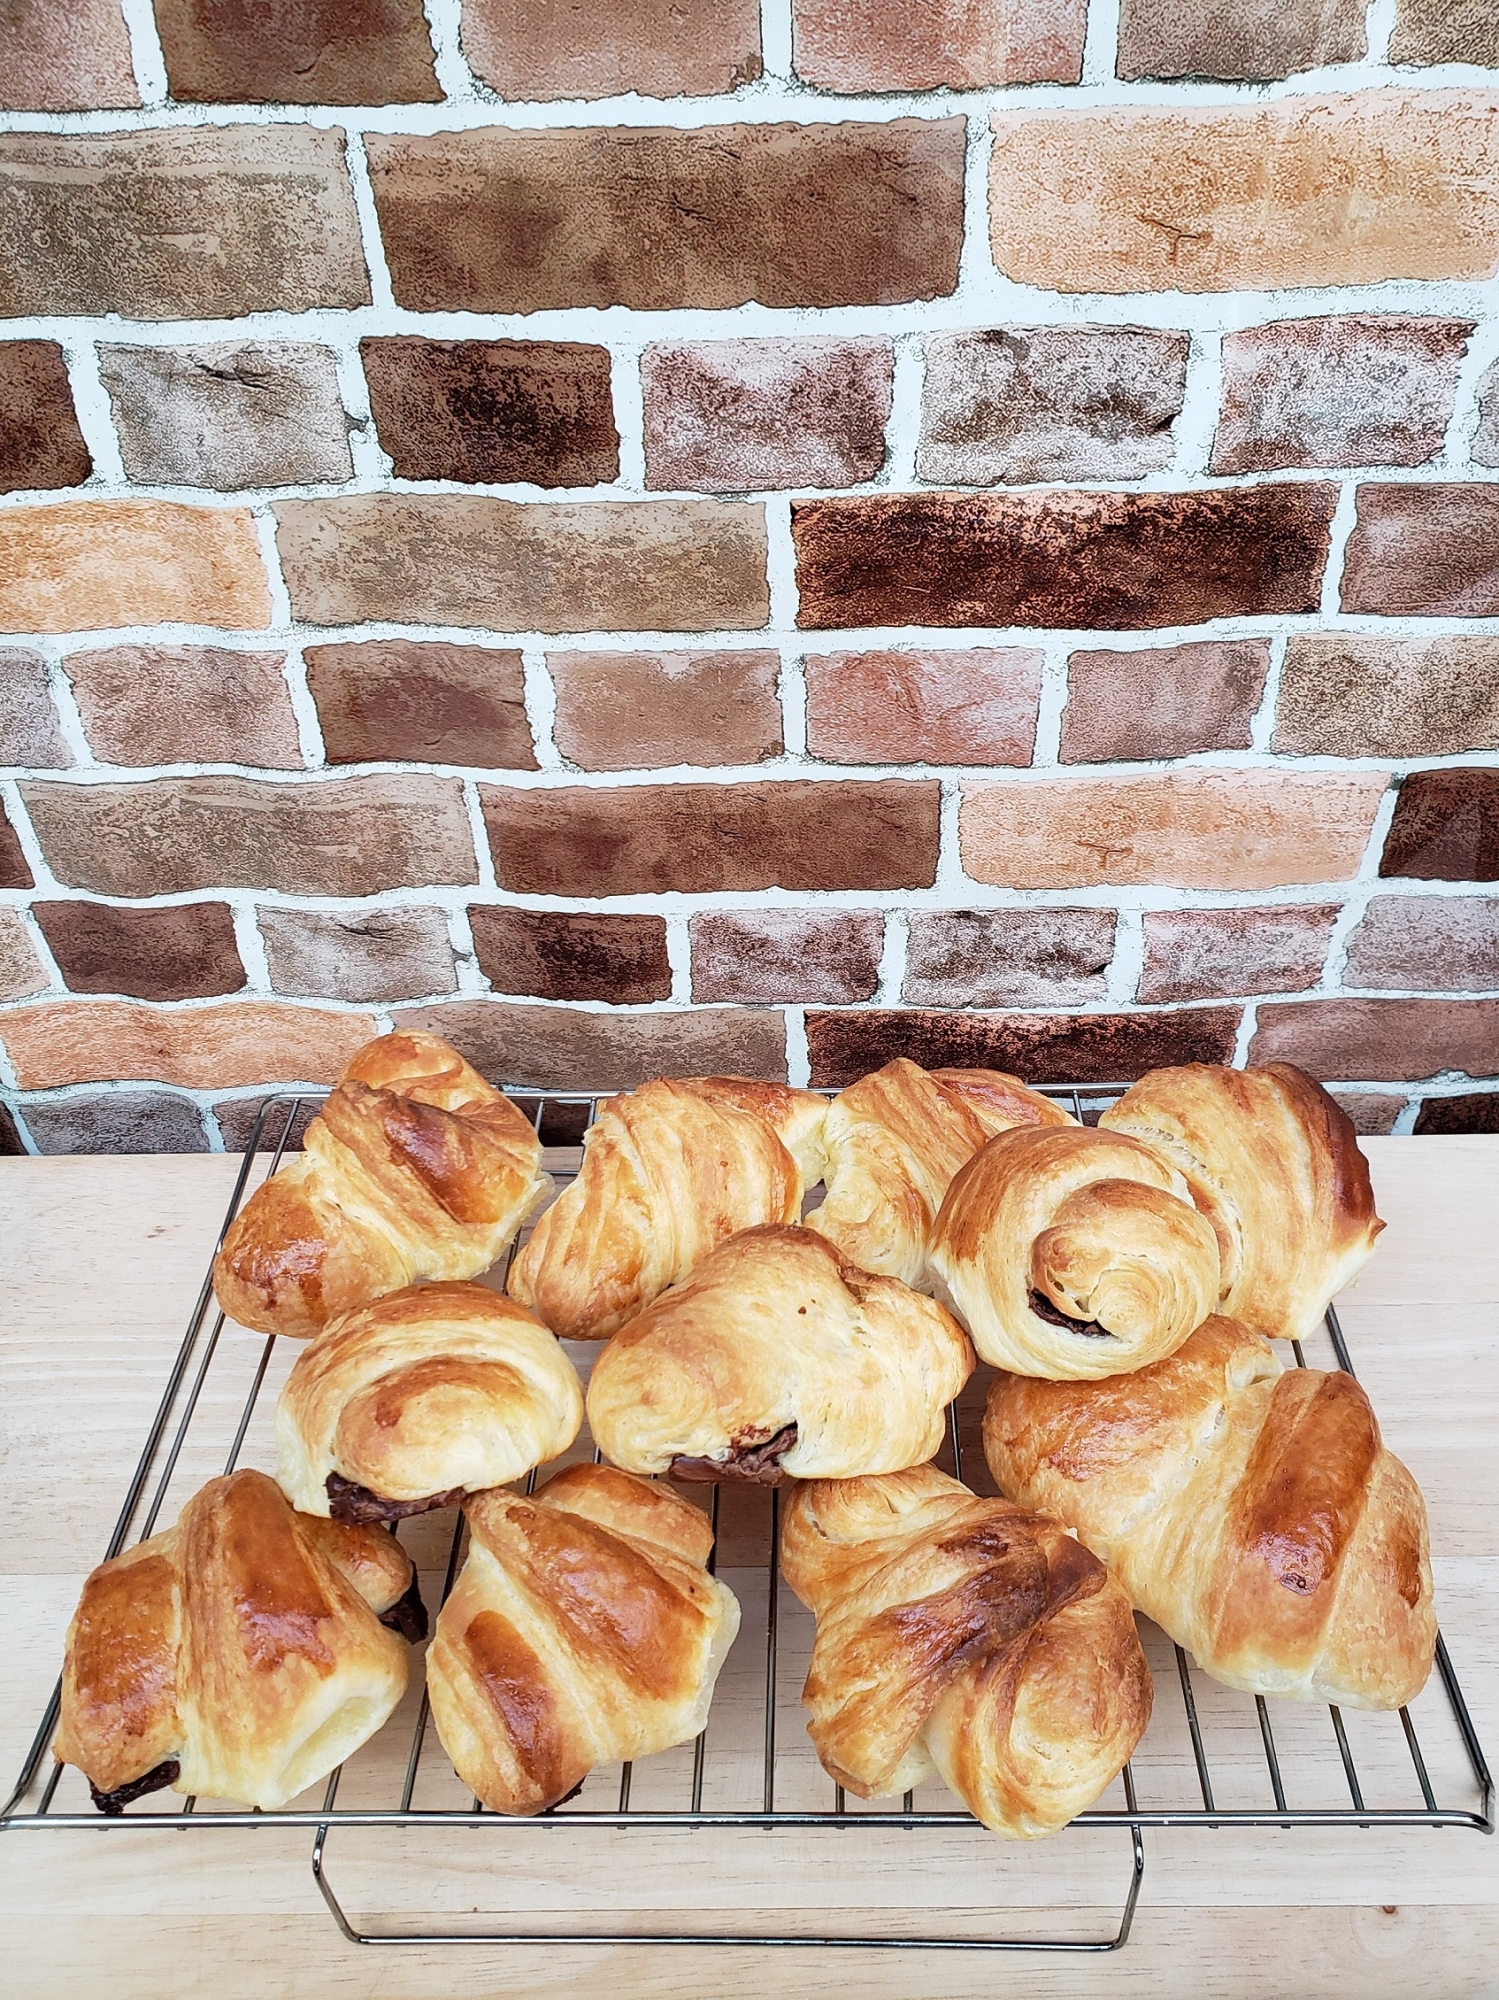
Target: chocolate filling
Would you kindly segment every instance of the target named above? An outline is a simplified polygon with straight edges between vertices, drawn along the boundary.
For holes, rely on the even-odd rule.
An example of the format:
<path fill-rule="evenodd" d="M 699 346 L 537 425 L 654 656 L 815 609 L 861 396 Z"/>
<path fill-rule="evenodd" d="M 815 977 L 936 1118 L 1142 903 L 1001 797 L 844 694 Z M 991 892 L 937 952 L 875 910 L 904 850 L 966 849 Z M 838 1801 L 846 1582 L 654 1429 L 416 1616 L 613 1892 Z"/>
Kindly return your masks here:
<path fill-rule="evenodd" d="M 140 1777 L 108 1792 L 102 1792 L 89 1781 L 89 1788 L 94 1805 L 103 1814 L 113 1817 L 120 1816 L 128 1805 L 153 1792 L 171 1786 L 181 1773 L 178 1759 L 169 1759 L 159 1764 Z"/>
<path fill-rule="evenodd" d="M 703 1456 L 677 1456 L 668 1469 L 668 1477 L 683 1482 L 710 1483 L 729 1480 L 772 1486 L 779 1485 L 786 1478 L 779 1460 L 797 1444 L 798 1428 L 795 1422 L 765 1440 L 746 1437 L 731 1440 L 726 1458 L 721 1459 Z"/>
<path fill-rule="evenodd" d="M 460 1502 L 465 1496 L 464 1489 L 452 1489 L 410 1501 L 400 1501 L 387 1499 L 362 1486 L 335 1473 L 330 1473 L 325 1482 L 332 1518 L 351 1525 L 386 1524 Z"/>
<path fill-rule="evenodd" d="M 394 1631 L 412 1645 L 426 1639 L 429 1631 L 428 1613 L 420 1591 L 419 1580 L 414 1573 L 412 1579 L 402 1597 L 379 1617 L 381 1625 Z"/>
<path fill-rule="evenodd" d="M 1096 1338 L 1118 1338 L 1109 1329 L 1097 1321 L 1083 1321 L 1063 1312 L 1048 1296 L 1033 1288 L 1029 1294 L 1029 1305 L 1035 1315 L 1045 1321 L 1074 1333 Z"/>

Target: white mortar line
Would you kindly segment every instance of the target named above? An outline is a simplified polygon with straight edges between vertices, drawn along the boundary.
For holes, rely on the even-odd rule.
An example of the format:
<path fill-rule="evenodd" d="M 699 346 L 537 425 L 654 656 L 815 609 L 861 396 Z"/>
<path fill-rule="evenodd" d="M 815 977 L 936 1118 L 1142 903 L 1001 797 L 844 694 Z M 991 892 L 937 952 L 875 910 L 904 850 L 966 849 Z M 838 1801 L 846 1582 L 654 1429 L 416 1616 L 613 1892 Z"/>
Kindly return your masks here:
<path fill-rule="evenodd" d="M 1035 739 L 1030 769 L 1055 771 L 1059 765 L 1063 716 L 1069 691 L 1068 664 L 1072 648 L 1066 645 L 1049 645 L 1042 649 L 1041 677 Z"/>
<path fill-rule="evenodd" d="M 1114 954 L 1106 973 L 1105 998 L 1110 1006 L 1131 1005 L 1136 999 L 1140 977 L 1143 970 L 1145 950 L 1143 914 L 1140 910 L 1121 909 L 1117 914 Z"/>
<path fill-rule="evenodd" d="M 808 690 L 804 658 L 798 651 L 786 647 L 782 653 L 777 688 L 782 717 L 784 755 L 789 760 L 800 762 L 807 758 Z"/>
<path fill-rule="evenodd" d="M 645 453 L 642 369 L 643 347 L 616 345 L 612 348 L 611 383 L 614 419 L 619 438 L 619 487 L 628 492 L 642 494 L 646 492 L 647 471 Z"/>
<path fill-rule="evenodd" d="M 382 490 L 391 479 L 391 460 L 380 444 L 373 419 L 369 391 L 358 340 L 346 337 L 334 347 L 337 378 L 341 402 L 350 421 L 349 442 L 355 485 L 366 490 Z"/>
<path fill-rule="evenodd" d="M 768 82 L 786 85 L 794 81 L 793 64 L 794 58 L 792 0 L 761 0 L 760 9 L 761 42 L 765 76 Z"/>
<path fill-rule="evenodd" d="M 276 518 L 269 505 L 261 504 L 251 510 L 255 530 L 266 575 L 270 605 L 270 623 L 265 632 L 257 635 L 267 642 L 275 631 L 292 626 L 292 615 L 289 594 L 282 571 L 276 540 Z"/>
<path fill-rule="evenodd" d="M 78 768 L 88 769 L 96 766 L 97 762 L 88 740 L 81 712 L 65 663 L 58 658 L 54 650 L 49 649 L 47 656 L 47 681 L 63 740 L 76 759 Z"/>
<path fill-rule="evenodd" d="M 91 338 L 66 340 L 63 344 L 70 387 L 80 428 L 93 462 L 93 481 L 116 485 L 126 484 L 119 444 L 114 426 L 112 402 L 102 380 L 98 352 Z"/>
<path fill-rule="evenodd" d="M 245 971 L 249 990 L 258 996 L 281 998 L 274 988 L 264 940 L 258 927 L 256 902 L 254 892 L 239 891 L 228 898 L 234 925 L 235 940 Z"/>
<path fill-rule="evenodd" d="M 1321 994 L 1341 991 L 1349 941 L 1373 897 L 1381 892 L 1398 893 L 1395 882 L 1379 876 L 1378 868 L 1398 798 L 1397 788 L 1392 784 L 1379 803 L 1356 877 L 1346 887 L 1331 933 L 1318 990 Z"/>
<path fill-rule="evenodd" d="M 674 1005 L 687 1006 L 692 1003 L 691 968 L 691 948 L 688 916 L 681 914 L 672 914 L 665 917 L 665 940 L 667 957 L 672 977 L 670 1000 Z"/>
<path fill-rule="evenodd" d="M 1250 724 L 1251 748 L 1268 755 L 1271 751 L 1276 711 L 1288 643 L 1284 634 L 1270 638 L 1268 666 L 1262 697 Z"/>
<path fill-rule="evenodd" d="M 298 731 L 299 748 L 305 764 L 312 770 L 326 767 L 326 749 L 320 719 L 308 680 L 308 673 L 302 647 L 293 646 L 287 651 L 282 670 Z"/>
<path fill-rule="evenodd" d="M 1081 80 L 1083 85 L 1110 87 L 1116 85 L 1115 70 L 1119 30 L 1120 0 L 1090 0 L 1083 55 Z"/>
<path fill-rule="evenodd" d="M 498 889 L 492 852 L 483 816 L 477 781 L 465 780 L 463 784 L 463 797 L 467 811 L 471 835 L 474 842 L 478 881 L 472 886 L 481 891 Z"/>
<path fill-rule="evenodd" d="M 447 98 L 467 101 L 479 96 L 479 87 L 462 49 L 460 0 L 423 0 L 423 7 L 433 42 L 437 82 Z"/>
<path fill-rule="evenodd" d="M 791 527 L 792 502 L 785 495 L 772 495 L 764 501 L 768 553 L 769 611 L 766 623 L 771 632 L 795 632 L 799 597 L 796 575 L 796 559 Z M 752 642 L 741 634 L 741 645 Z"/>
<path fill-rule="evenodd" d="M 1219 416 L 1222 376 L 1222 333 L 1212 327 L 1195 329 L 1190 338 L 1182 407 L 1173 426 L 1175 477 L 1179 479 L 1206 476 Z"/>
<path fill-rule="evenodd" d="M 153 113 L 165 104 L 170 91 L 164 56 L 152 8 L 152 0 L 118 0 L 129 38 L 133 70 L 144 108 Z M 62 6 L 67 0 L 53 0 L 53 5 Z"/>
<path fill-rule="evenodd" d="M 1339 495 L 1330 526 L 1328 553 L 1322 580 L 1319 609 L 1322 619 L 1335 618 L 1341 609 L 1341 585 L 1348 541 L 1356 524 L 1356 481 L 1348 478 L 1340 486 Z"/>
<path fill-rule="evenodd" d="M 1242 1068 L 1248 1065 L 1249 1052 L 1258 1024 L 1258 1002 L 1251 1001 L 1245 1004 L 1236 1034 L 1234 1051 L 1230 1059 L 1230 1067 Z"/>
<path fill-rule="evenodd" d="M 32 906 L 17 906 L 17 914 L 22 927 L 47 978 L 47 987 L 36 994 L 14 996 L 19 1001 L 56 997 L 61 998 L 66 996 L 66 979 L 53 954 L 49 943 Z"/>
<path fill-rule="evenodd" d="M 395 303 L 385 251 L 373 195 L 369 166 L 362 133 L 345 125 L 346 162 L 370 286 L 372 304 L 376 309 L 393 308 Z"/>
<path fill-rule="evenodd" d="M 907 489 L 916 484 L 925 378 L 924 336 L 913 331 L 894 335 L 891 414 L 886 429 L 887 456 L 877 484 L 894 489 Z"/>
<path fill-rule="evenodd" d="M 1389 59 L 1389 45 L 1396 20 L 1398 0 L 1370 0 L 1365 16 L 1367 47 L 1365 62 L 1369 67 L 1387 64 Z"/>
<path fill-rule="evenodd" d="M 886 909 L 882 947 L 873 1002 L 876 1006 L 893 1007 L 901 1005 L 909 949 L 909 915 L 906 911 Z"/>
<path fill-rule="evenodd" d="M 783 1010 L 786 1044 L 787 1079 L 792 1086 L 804 1088 L 809 1085 L 811 1074 L 809 1048 L 806 1027 L 806 1009 L 802 1007 L 788 1007 Z"/>
<path fill-rule="evenodd" d="M 522 663 L 525 712 L 531 729 L 535 754 L 540 770 L 554 773 L 565 766 L 555 740 L 556 691 L 543 648 L 536 646 L 522 649 Z"/>
<path fill-rule="evenodd" d="M 1471 456 L 1481 418 L 1480 392 L 1486 376 L 1493 370 L 1492 396 L 1499 398 L 1499 317 L 1477 322 L 1459 365 L 1452 414 L 1441 451 L 1434 463 L 1446 470 L 1458 472 L 1465 477 L 1482 477 L 1492 469 L 1481 465 Z"/>

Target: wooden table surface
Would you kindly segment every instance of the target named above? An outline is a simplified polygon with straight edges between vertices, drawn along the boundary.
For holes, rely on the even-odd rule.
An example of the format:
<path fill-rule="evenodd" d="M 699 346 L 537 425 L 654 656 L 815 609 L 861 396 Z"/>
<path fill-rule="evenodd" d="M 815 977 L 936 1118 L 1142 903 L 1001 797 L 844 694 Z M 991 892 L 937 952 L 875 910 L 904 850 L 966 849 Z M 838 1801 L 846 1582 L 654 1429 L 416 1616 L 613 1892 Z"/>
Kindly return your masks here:
<path fill-rule="evenodd" d="M 0 1833 L 0 1983 L 12 2000 L 81 1995 L 102 1982 L 113 2000 L 492 1995 L 733 1996 L 939 1995 L 1347 1996 L 1499 1996 L 1499 1841 L 1452 1829 L 1147 1830 L 1147 1875 L 1132 1939 L 1122 1953 L 1089 1959 L 918 1953 L 547 1947 L 359 1949 L 339 1937 L 310 1880 L 306 1832 Z M 0 1458 L 6 1531 L 0 1565 L 0 1775 L 7 1791 L 58 1667 L 62 1634 L 82 1577 L 102 1550 L 204 1270 L 237 1163 L 219 1156 L 0 1160 L 0 1240 L 5 1246 Z M 1365 1142 L 1387 1231 L 1366 1274 L 1339 1304 L 1353 1354 L 1390 1444 L 1414 1470 L 1429 1500 L 1440 1618 L 1491 1764 L 1499 1760 L 1499 1137 L 1376 1138 Z M 538 1927 L 618 1923 L 633 1906 L 685 1924 L 679 1870 L 652 1833 L 631 1830 L 581 1880 L 560 1843 L 509 1875 L 485 1832 L 449 1831 L 427 1852 L 404 1851 L 393 1896 L 401 1911 L 506 1911 Z M 981 1847 L 982 1875 L 918 1834 L 893 1833 L 859 1894 L 874 1925 L 993 1900 L 1061 1907 L 1099 1933 L 1115 1919 L 1125 1883 L 1124 1841 L 1112 1833 Z M 849 1902 L 839 1840 L 747 1834 L 722 1855 L 712 1916 L 746 1930 Z M 351 1850 L 338 1862 L 357 1905 L 361 1860 Z M 689 1835 L 709 1855 L 718 1834 Z"/>

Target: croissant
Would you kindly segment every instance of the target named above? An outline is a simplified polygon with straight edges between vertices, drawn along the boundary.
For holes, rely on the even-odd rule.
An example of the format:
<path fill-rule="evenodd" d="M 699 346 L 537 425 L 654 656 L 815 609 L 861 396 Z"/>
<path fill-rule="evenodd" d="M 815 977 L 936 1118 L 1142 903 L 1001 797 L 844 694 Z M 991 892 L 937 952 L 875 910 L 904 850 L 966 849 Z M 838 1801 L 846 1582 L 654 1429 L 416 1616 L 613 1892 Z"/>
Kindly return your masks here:
<path fill-rule="evenodd" d="M 739 1606 L 731 1592 L 704 1569 L 714 1539 L 705 1515 L 670 1492 L 608 1466 L 587 1463 L 568 1468 L 529 1500 L 490 1490 L 465 1503 L 472 1538 L 464 1567 L 438 1618 L 427 1662 L 427 1684 L 436 1729 L 460 1777 L 488 1807 L 506 1814 L 535 1814 L 569 1795 L 596 1765 L 645 1756 L 692 1739 L 705 1727 L 715 1679 L 739 1626 Z"/>
<path fill-rule="evenodd" d="M 816 1617 L 816 1635 L 803 1697 L 812 1741 L 828 1774 L 861 1797 L 887 1796 L 911 1789 L 934 1769 L 990 1830 L 1022 1839 L 1049 1835 L 1094 1803 L 1127 1762 L 1151 1715 L 1153 1688 L 1127 1597 L 1098 1560 L 1051 1517 L 976 1494 L 930 1465 L 886 1476 L 810 1482 L 792 1491 L 782 1520 L 781 1561 L 787 1583 Z"/>
<path fill-rule="evenodd" d="M 284 1493 L 305 1513 L 353 1521 L 390 1521 L 452 1503 L 465 1493 L 508 1483 L 568 1448 L 581 1426 L 584 1401 L 576 1372 L 554 1336 L 519 1305 L 479 1284 L 454 1282 L 408 1287 L 328 1326 L 299 1354 L 282 1391 L 276 1414 L 277 1476 Z"/>
<path fill-rule="evenodd" d="M 705 1259 L 688 1281 L 664 1295 L 615 1336 L 594 1365 L 586 1402 L 593 1437 L 608 1458 L 634 1471 L 703 1480 L 737 1478 L 775 1485 L 784 1477 L 839 1477 L 899 1470 L 931 1457 L 942 1441 L 946 1405 L 958 1394 L 976 1364 L 968 1338 L 941 1305 L 893 1280 L 859 1271 L 824 1238 L 798 1227 L 767 1226 L 739 1233 Z"/>
<path fill-rule="evenodd" d="M 244 1470 L 209 1481 L 186 1505 L 176 1525 L 92 1571 L 68 1631 L 55 1757 L 84 1771 L 97 1807 L 113 1816 L 135 1799 L 162 1788 L 273 1810 L 323 1777 L 373 1735 L 401 1699 L 407 1680 L 406 1650 L 376 1616 L 396 1612 L 413 1582 L 411 1564 L 391 1534 L 298 1516 L 271 1479 L 259 1472 Z"/>
<path fill-rule="evenodd" d="M 1375 1211 L 1368 1169 L 1349 1118 L 1318 1083 L 1288 1063 L 1241 1071 L 1204 1064 L 1151 1071 L 1099 1120 L 1102 1126 L 1146 1142 L 1182 1171 L 1194 1201 L 1218 1235 L 1222 1272 L 1218 1310 L 1269 1337 L 1306 1338 L 1316 1329 L 1330 1300 L 1364 1265 L 1383 1226 Z"/>
<path fill-rule="evenodd" d="M 216 1297 L 228 1316 L 257 1331 L 308 1337 L 335 1319 L 420 1278 L 465 1279 L 495 1263 L 552 1183 L 540 1169 L 541 1146 L 527 1119 L 436 1036 L 409 1030 L 377 1038 L 355 1055 L 305 1135 L 303 1152 L 255 1192 L 227 1232 L 213 1269 Z"/>
<path fill-rule="evenodd" d="M 511 1270 L 509 1291 L 563 1338 L 605 1339 L 669 1286 L 679 1282 L 728 1236 L 755 1225 L 799 1221 L 804 1192 L 824 1174 L 821 1136 L 827 1100 L 809 1091 L 735 1078 L 654 1081 L 603 1104 L 585 1137 L 581 1171 L 542 1218 Z"/>
<path fill-rule="evenodd" d="M 1266 1341 L 1235 1321 L 1214 1316 L 1171 1357 L 1129 1375 L 1098 1383 L 1057 1383 L 999 1374 L 992 1385 L 985 1420 L 985 1452 L 997 1482 L 1013 1499 L 1057 1513 L 1112 1568 L 1135 1603 L 1218 1680 L 1239 1689 L 1374 1709 L 1396 1709 L 1414 1698 L 1429 1675 L 1436 1635 L 1425 1506 L 1411 1474 L 1385 1447 L 1364 1390 L 1347 1374 L 1283 1367 Z"/>
<path fill-rule="evenodd" d="M 807 1226 L 827 1236 L 845 1256 L 865 1270 L 896 1278 L 918 1289 L 928 1289 L 926 1261 L 933 1221 L 950 1183 L 960 1168 L 994 1135 L 1017 1126 L 1070 1125 L 1074 1122 L 1062 1108 L 1002 1072 L 943 1068 L 929 1073 L 907 1058 L 897 1058 L 840 1093 L 829 1106 L 823 1137 L 828 1163 L 825 1201 L 806 1218 Z"/>
<path fill-rule="evenodd" d="M 929 1259 L 934 1289 L 967 1327 L 981 1358 L 1018 1372 L 1061 1379 L 1094 1379 L 1136 1369 L 1174 1350 L 1215 1307 L 1219 1285 L 1218 1247 L 1212 1226 L 1192 1207 L 1183 1175 L 1152 1149 L 1122 1135 L 1075 1126 L 1068 1129 L 1017 1129 L 994 1138 L 958 1173 L 938 1213 Z"/>

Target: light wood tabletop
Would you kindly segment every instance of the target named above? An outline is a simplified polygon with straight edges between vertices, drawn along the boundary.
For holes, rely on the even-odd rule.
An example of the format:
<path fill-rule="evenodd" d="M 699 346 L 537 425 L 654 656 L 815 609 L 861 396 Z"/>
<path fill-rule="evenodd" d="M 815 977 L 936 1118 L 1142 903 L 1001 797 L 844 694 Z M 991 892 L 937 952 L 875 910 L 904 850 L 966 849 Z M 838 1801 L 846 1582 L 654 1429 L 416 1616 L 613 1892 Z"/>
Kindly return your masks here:
<path fill-rule="evenodd" d="M 1083 1959 L 912 1951 L 548 1945 L 360 1949 L 337 1932 L 309 1875 L 309 1833 L 267 1825 L 262 1830 L 0 1831 L 0 1944 L 4 1991 L 18 2000 L 85 1994 L 103 1981 L 113 2000 L 315 1996 L 617 1995 L 689 2000 L 715 1995 L 920 1995 L 1379 1996 L 1499 1996 L 1499 1841 L 1455 1828 L 1147 1829 L 1145 1882 L 1131 1940 L 1120 1953 Z M 0 1789 L 8 1791 L 58 1669 L 63 1633 L 83 1575 L 101 1553 L 204 1272 L 237 1165 L 229 1157 L 166 1156 L 0 1160 L 0 1240 L 5 1246 L 0 1465 L 7 1528 L 0 1568 L 6 1647 L 0 1657 Z M 985 1928 L 998 1908 L 1098 1936 L 1116 1924 L 1128 1876 L 1128 1838 L 1111 1828 L 1023 1846 L 978 1835 L 610 1832 L 588 1848 L 531 1827 L 522 1847 L 499 1825 L 430 1835 L 338 1833 L 331 1861 L 350 1907 L 405 1918 L 489 1913 L 541 1929 L 640 1928 Z M 1375 1138 L 1365 1142 L 1387 1231 L 1362 1279 L 1339 1303 L 1353 1358 L 1391 1446 L 1413 1469 L 1429 1501 L 1439 1615 L 1483 1745 L 1499 1759 L 1499 1137 Z M 269 1463 L 259 1430 L 246 1441 L 249 1462 Z"/>

